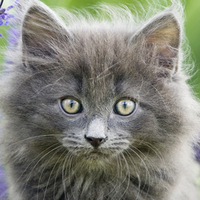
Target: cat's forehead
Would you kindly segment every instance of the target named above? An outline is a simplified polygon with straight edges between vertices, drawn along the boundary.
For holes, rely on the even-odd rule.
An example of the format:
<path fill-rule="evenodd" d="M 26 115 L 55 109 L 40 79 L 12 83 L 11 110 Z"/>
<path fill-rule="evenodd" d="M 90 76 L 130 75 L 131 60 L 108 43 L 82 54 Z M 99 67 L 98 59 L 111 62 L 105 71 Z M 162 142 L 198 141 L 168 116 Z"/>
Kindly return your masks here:
<path fill-rule="evenodd" d="M 63 65 L 66 72 L 66 76 L 65 79 L 72 80 L 68 85 L 72 84 L 76 86 L 74 88 L 76 93 L 79 93 L 91 100 L 91 103 L 99 104 L 106 101 L 112 99 L 112 97 L 117 98 L 117 96 L 129 96 L 136 93 L 140 89 L 143 79 L 138 71 L 138 61 L 137 57 L 138 53 L 137 48 L 128 45 L 126 40 L 130 35 L 126 32 L 117 32 L 113 30 L 84 30 L 84 31 L 74 32 L 73 37 L 73 41 L 66 45 L 66 50 L 63 55 Z"/>
<path fill-rule="evenodd" d="M 137 56 L 137 52 L 134 48 L 130 48 L 130 47 L 127 43 L 127 39 L 130 35 L 126 32 L 116 32 L 113 30 L 85 30 L 83 31 L 79 31 L 74 33 L 74 38 L 68 47 L 70 50 L 65 51 L 69 54 L 67 57 L 63 57 L 71 60 L 73 64 L 69 66 L 71 66 L 74 68 L 79 67 L 75 69 L 84 74 L 87 74 L 87 78 L 91 80 L 103 80 L 105 76 L 114 75 L 120 76 L 126 74 L 130 74 L 129 70 L 134 71 L 134 61 L 137 60 L 133 58 Z"/>

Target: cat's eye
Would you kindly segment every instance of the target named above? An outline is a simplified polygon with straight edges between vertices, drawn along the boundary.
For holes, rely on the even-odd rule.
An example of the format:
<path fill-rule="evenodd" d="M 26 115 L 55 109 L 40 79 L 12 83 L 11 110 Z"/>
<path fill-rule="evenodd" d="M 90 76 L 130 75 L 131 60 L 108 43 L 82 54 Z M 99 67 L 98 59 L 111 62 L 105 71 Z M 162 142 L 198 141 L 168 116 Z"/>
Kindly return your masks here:
<path fill-rule="evenodd" d="M 126 116 L 130 115 L 135 111 L 136 107 L 136 102 L 134 100 L 130 99 L 129 99 L 123 98 L 125 99 L 121 99 L 115 104 L 114 109 L 115 113 L 122 116 Z"/>
<path fill-rule="evenodd" d="M 83 109 L 82 106 L 82 104 L 77 100 L 73 98 L 65 98 L 60 101 L 61 107 L 65 113 L 66 112 L 68 114 L 74 114 L 81 113 Z"/>

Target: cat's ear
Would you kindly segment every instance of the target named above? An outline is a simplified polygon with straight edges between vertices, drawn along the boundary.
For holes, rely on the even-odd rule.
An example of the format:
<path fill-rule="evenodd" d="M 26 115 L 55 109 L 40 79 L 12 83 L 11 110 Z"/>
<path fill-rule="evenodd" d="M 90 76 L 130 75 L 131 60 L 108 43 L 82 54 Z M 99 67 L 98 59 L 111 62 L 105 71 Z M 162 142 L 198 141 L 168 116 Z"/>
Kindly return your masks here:
<path fill-rule="evenodd" d="M 57 50 L 63 46 L 68 41 L 71 36 L 70 35 L 66 29 L 64 23 L 55 15 L 53 11 L 46 6 L 41 3 L 41 6 L 40 4 L 36 5 L 32 5 L 28 10 L 26 14 L 23 22 L 22 31 L 22 48 L 24 56 L 24 58 L 31 57 L 55 57 L 57 53 Z"/>
<path fill-rule="evenodd" d="M 147 60 L 151 60 L 152 57 L 157 59 L 160 66 L 175 71 L 173 72 L 177 71 L 178 67 L 178 57 L 180 44 L 181 40 L 181 36 L 180 25 L 176 17 L 173 13 L 174 12 L 165 12 L 150 20 L 149 22 L 136 33 L 132 39 L 141 42 L 140 44 L 143 44 L 146 50 L 146 54 Z"/>

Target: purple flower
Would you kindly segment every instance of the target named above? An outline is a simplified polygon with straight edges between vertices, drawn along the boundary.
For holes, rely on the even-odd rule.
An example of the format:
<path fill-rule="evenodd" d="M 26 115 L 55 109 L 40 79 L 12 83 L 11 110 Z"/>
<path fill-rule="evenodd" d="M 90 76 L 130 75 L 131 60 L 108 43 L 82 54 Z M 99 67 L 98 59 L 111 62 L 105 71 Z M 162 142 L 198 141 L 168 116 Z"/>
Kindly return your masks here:
<path fill-rule="evenodd" d="M 3 25 L 4 21 L 3 23 L 3 19 L 5 18 L 5 12 L 6 10 L 2 8 L 0 8 L 0 26 Z"/>
<path fill-rule="evenodd" d="M 9 6 L 7 9 L 1 8 L 0 11 L 0 26 L 4 24 L 4 25 L 8 25 L 9 24 L 9 20 L 10 18 L 14 18 L 14 15 L 8 13 L 9 10 L 13 8 L 13 6 Z"/>
<path fill-rule="evenodd" d="M 14 15 L 9 13 L 9 11 L 15 6 L 10 5 L 12 6 L 8 6 L 5 10 L 5 8 L 0 8 L 0 26 L 4 25 L 7 26 L 9 25 L 9 20 L 12 18 L 14 18 Z M 4 37 L 3 36 L 0 32 L 0 37 Z"/>

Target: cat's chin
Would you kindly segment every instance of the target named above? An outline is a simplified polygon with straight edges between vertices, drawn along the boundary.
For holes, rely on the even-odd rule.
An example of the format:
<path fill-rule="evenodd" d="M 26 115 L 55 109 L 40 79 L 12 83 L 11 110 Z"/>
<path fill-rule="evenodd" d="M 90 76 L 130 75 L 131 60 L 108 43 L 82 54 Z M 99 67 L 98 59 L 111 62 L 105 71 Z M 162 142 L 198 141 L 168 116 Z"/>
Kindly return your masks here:
<path fill-rule="evenodd" d="M 102 160 L 106 159 L 111 156 L 108 152 L 105 152 L 97 150 L 92 150 L 88 152 L 84 155 L 84 159 L 90 161 L 99 162 L 97 161 Z"/>
<path fill-rule="evenodd" d="M 75 161 L 74 165 L 76 166 L 76 173 L 81 175 L 82 174 L 92 174 L 101 173 L 112 174 L 113 169 L 111 170 L 113 167 L 112 164 L 116 162 L 116 160 L 112 155 L 96 151 L 92 151 L 90 152 L 89 152 L 78 155 L 74 161 Z M 112 171 L 110 173 L 110 170 Z"/>
<path fill-rule="evenodd" d="M 116 152 L 112 152 L 108 150 L 103 149 L 86 149 L 75 153 L 74 156 L 76 157 L 76 161 L 81 163 L 82 162 L 86 165 L 90 166 L 90 168 L 93 167 L 102 167 L 100 166 L 104 165 L 109 162 L 110 164 L 110 160 L 116 156 Z"/>

